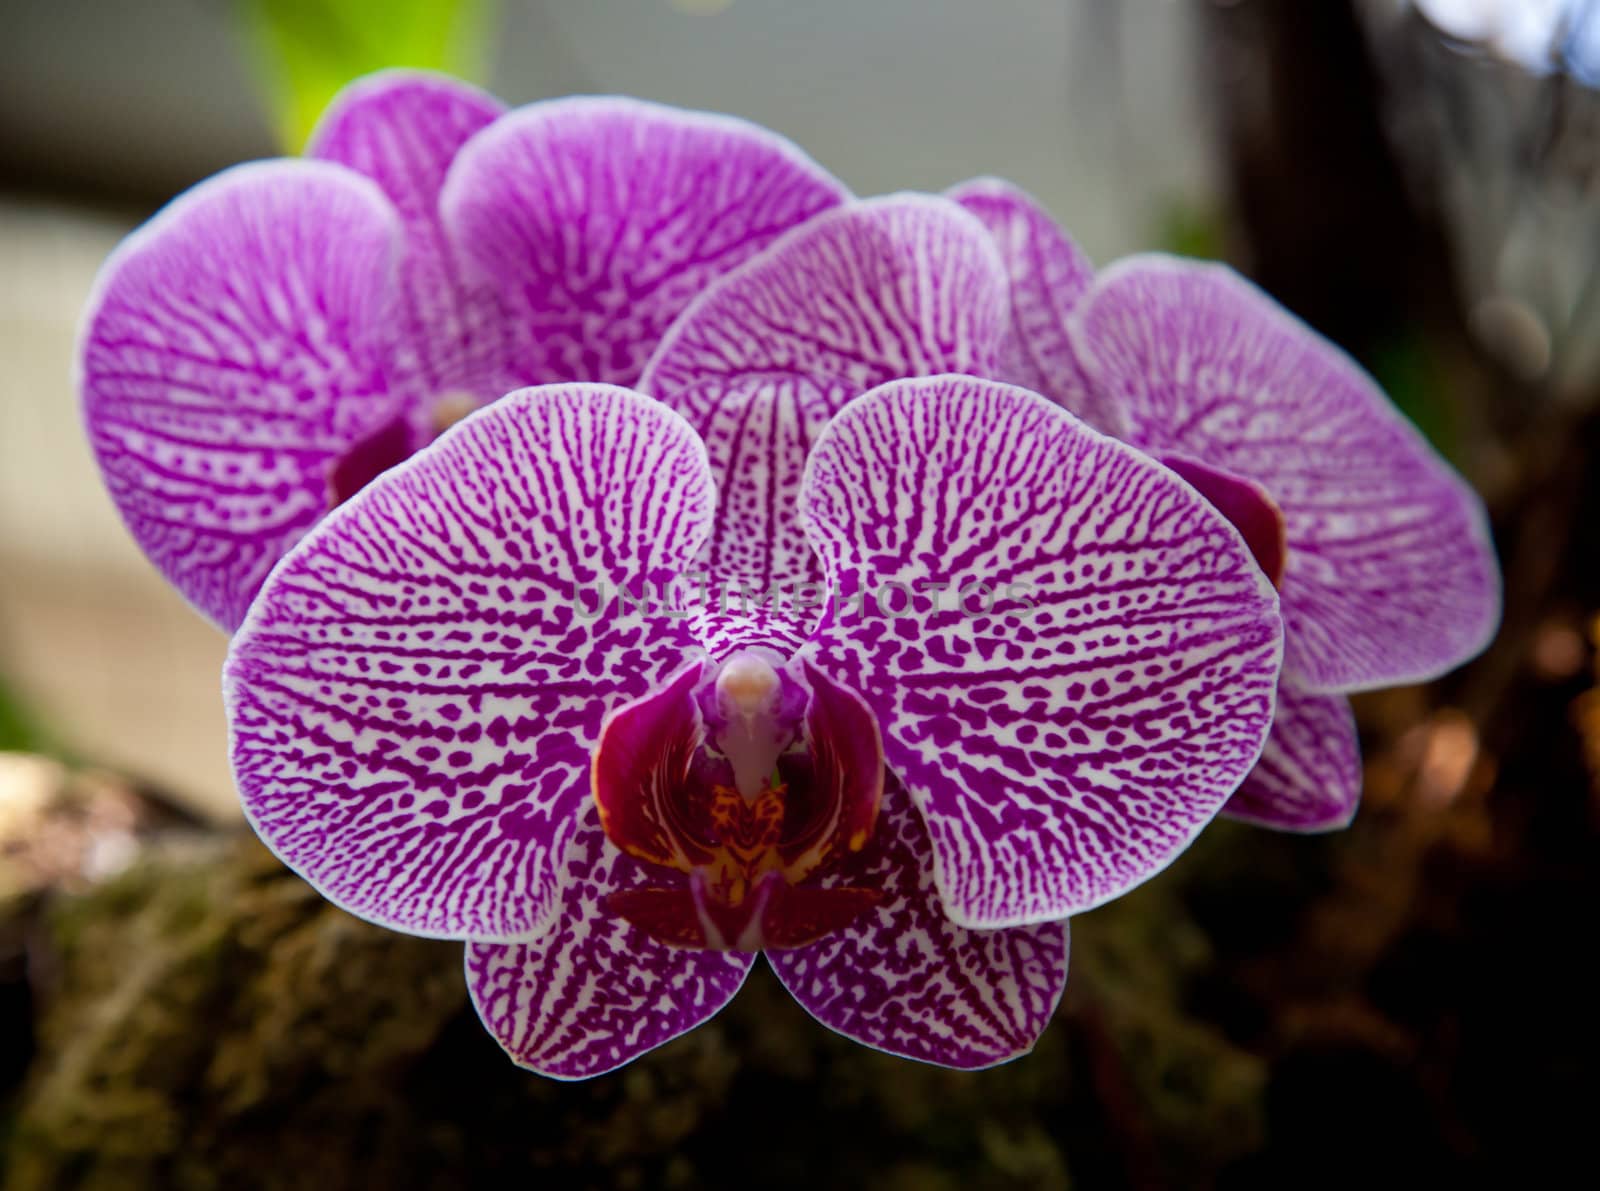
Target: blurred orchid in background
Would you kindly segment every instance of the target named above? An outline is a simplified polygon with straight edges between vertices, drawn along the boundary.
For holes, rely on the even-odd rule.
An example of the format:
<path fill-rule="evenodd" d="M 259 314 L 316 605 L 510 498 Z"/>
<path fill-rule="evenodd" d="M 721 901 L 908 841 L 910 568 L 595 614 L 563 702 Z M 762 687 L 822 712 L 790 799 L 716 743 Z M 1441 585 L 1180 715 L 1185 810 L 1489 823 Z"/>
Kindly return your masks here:
<path fill-rule="evenodd" d="M 1002 249 L 1012 278 L 1012 332 L 1002 376 L 1038 385 L 1068 408 L 1168 464 L 1234 519 L 1282 595 L 1286 634 L 1284 668 L 1273 732 L 1260 763 L 1226 808 L 1230 815 L 1285 830 L 1319 830 L 1347 825 L 1358 804 L 1362 771 L 1348 693 L 1435 678 L 1478 654 L 1495 634 L 1500 617 L 1500 577 L 1482 503 L 1351 359 L 1226 267 L 1158 256 L 1130 257 L 1096 275 L 1085 256 L 1030 197 L 1002 180 L 980 180 L 956 188 L 952 195 L 986 222 Z"/>
<path fill-rule="evenodd" d="M 393 71 L 358 82 L 341 94 L 312 135 L 308 159 L 238 166 L 182 195 L 120 248 L 103 268 L 83 322 L 78 379 L 91 441 L 117 508 L 146 554 L 197 608 L 228 630 L 237 626 L 270 567 L 328 510 L 470 408 L 523 385 L 568 379 L 631 383 L 668 323 L 712 279 L 748 258 L 788 228 L 843 200 L 845 189 L 785 141 L 751 124 L 628 100 L 559 99 L 506 114 L 492 98 L 452 79 Z"/>

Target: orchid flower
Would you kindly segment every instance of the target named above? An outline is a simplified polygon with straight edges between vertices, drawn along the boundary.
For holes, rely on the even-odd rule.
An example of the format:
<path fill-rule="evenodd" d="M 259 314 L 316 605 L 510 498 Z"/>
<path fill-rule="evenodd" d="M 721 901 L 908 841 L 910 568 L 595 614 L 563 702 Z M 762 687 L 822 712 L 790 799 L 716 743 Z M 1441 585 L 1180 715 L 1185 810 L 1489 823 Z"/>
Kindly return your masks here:
<path fill-rule="evenodd" d="M 1119 894 L 1166 865 L 1216 813 L 1256 762 L 1270 726 L 1283 643 L 1277 596 L 1243 534 L 1182 476 L 1026 390 L 992 380 L 1009 327 L 1006 265 L 980 221 L 944 198 L 894 196 L 840 205 L 801 224 L 705 289 L 660 338 L 634 389 L 584 382 L 525 387 L 470 415 L 319 520 L 274 568 L 234 639 L 225 673 L 233 765 L 249 821 L 282 859 L 338 906 L 395 930 L 466 941 L 466 978 L 483 1023 L 519 1065 L 559 1078 L 608 1072 L 713 1016 L 734 995 L 759 952 L 809 1013 L 846 1036 L 895 1054 L 967 1069 L 1027 1052 L 1050 1017 L 1066 979 L 1069 916 Z"/>
<path fill-rule="evenodd" d="M 1007 182 L 984 178 L 953 189 L 952 196 L 990 228 L 1012 278 L 1010 329 L 996 376 L 1038 389 L 1095 425 L 1163 461 L 1209 497 L 1238 524 L 1281 593 L 1285 627 L 1285 657 L 1274 726 L 1260 762 L 1225 809 L 1233 817 L 1280 829 L 1311 831 L 1344 827 L 1354 815 L 1361 791 L 1360 759 L 1349 693 L 1434 678 L 1478 655 L 1493 637 L 1500 616 L 1500 578 L 1482 502 L 1349 357 L 1226 267 L 1156 255 L 1130 256 L 1097 275 L 1083 253 L 1031 198 Z"/>
<path fill-rule="evenodd" d="M 179 197 L 112 254 L 99 277 L 80 332 L 78 383 L 91 442 L 112 497 L 141 549 L 198 609 L 227 630 L 237 626 L 269 569 L 328 511 L 466 411 L 523 385 L 575 380 L 632 384 L 667 325 L 713 280 L 760 251 L 780 234 L 846 199 L 845 188 L 783 138 L 742 121 L 619 98 L 562 98 L 506 112 L 496 100 L 454 79 L 408 71 L 374 75 L 342 91 L 313 133 L 306 158 L 235 166 Z"/>

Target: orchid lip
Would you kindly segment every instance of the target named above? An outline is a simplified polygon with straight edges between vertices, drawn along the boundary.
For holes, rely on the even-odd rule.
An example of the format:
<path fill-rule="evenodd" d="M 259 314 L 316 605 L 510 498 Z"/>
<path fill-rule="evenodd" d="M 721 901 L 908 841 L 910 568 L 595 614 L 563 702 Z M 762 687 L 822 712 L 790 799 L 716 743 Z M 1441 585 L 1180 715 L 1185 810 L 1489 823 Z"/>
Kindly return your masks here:
<path fill-rule="evenodd" d="M 800 946 L 841 928 L 879 900 L 879 891 L 819 885 L 842 856 L 868 846 L 885 786 L 882 747 L 875 720 L 861 698 L 808 666 L 798 675 L 755 652 L 744 651 L 716 666 L 697 661 L 647 695 L 615 710 L 605 724 L 592 761 L 592 789 L 610 842 L 638 860 L 685 877 L 674 884 L 618 891 L 607 898 L 607 908 L 661 942 L 680 947 L 743 951 Z"/>

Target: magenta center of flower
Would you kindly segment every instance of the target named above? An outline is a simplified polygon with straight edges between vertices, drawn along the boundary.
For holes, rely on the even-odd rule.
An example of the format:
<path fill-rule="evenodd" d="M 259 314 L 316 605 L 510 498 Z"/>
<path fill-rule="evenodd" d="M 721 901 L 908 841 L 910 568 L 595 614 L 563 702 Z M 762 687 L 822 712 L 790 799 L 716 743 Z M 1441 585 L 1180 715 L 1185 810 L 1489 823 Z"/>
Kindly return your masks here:
<path fill-rule="evenodd" d="M 330 507 L 336 507 L 359 491 L 380 474 L 410 457 L 418 446 L 410 420 L 403 414 L 386 422 L 358 441 L 347 451 L 333 462 L 328 472 L 327 484 Z"/>
<path fill-rule="evenodd" d="M 1189 483 L 1239 530 L 1258 564 L 1276 588 L 1280 586 L 1288 556 L 1286 525 L 1282 511 L 1262 485 L 1226 470 L 1177 453 L 1157 453 L 1155 457 Z"/>
<path fill-rule="evenodd" d="M 429 405 L 422 430 L 408 413 L 402 413 L 383 423 L 356 442 L 330 465 L 327 475 L 329 508 L 336 507 L 359 491 L 380 474 L 409 458 L 419 449 L 483 405 L 484 401 L 473 394 L 460 390 L 450 390 L 437 395 Z"/>
<path fill-rule="evenodd" d="M 661 871 L 662 883 L 612 893 L 607 908 L 659 940 L 676 946 L 729 950 L 796 947 L 840 928 L 879 900 L 879 891 L 830 881 L 846 856 L 862 851 L 871 840 L 884 787 L 882 744 L 871 712 L 859 697 L 807 665 L 799 678 L 760 654 L 746 652 L 715 666 L 693 665 L 653 692 L 615 711 L 606 722 L 592 762 L 593 791 L 608 838 L 630 855 Z"/>

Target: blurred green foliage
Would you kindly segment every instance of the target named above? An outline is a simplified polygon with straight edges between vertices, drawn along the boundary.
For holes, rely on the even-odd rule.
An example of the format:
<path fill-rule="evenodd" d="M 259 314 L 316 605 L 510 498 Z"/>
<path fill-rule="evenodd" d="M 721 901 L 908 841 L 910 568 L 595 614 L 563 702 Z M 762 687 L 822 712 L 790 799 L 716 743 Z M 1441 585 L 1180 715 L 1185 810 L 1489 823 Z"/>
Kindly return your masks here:
<path fill-rule="evenodd" d="M 25 752 L 53 753 L 55 749 L 45 733 L 26 710 L 15 692 L 0 677 L 0 752 L 14 751 Z"/>
<path fill-rule="evenodd" d="M 1178 200 L 1169 203 L 1158 217 L 1154 240 L 1160 251 L 1200 259 L 1226 259 L 1225 219 L 1220 211 Z"/>
<path fill-rule="evenodd" d="M 285 151 L 300 152 L 322 110 L 337 91 L 353 78 L 389 67 L 410 67 L 437 70 L 472 80 L 483 78 L 494 0 L 239 0 L 241 15 L 267 85 L 276 128 Z"/>
<path fill-rule="evenodd" d="M 1443 455 L 1454 458 L 1461 447 L 1455 410 L 1449 398 L 1450 386 L 1437 359 L 1420 333 L 1408 329 L 1375 346 L 1364 361 L 1383 390 Z"/>

